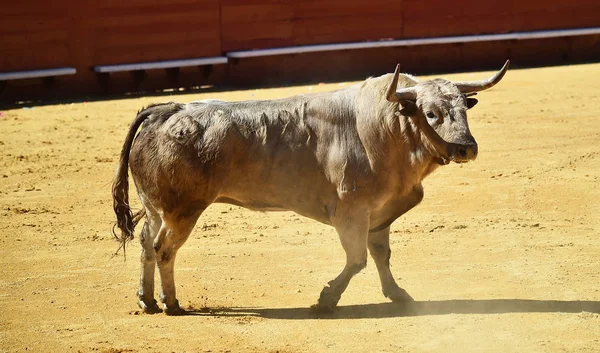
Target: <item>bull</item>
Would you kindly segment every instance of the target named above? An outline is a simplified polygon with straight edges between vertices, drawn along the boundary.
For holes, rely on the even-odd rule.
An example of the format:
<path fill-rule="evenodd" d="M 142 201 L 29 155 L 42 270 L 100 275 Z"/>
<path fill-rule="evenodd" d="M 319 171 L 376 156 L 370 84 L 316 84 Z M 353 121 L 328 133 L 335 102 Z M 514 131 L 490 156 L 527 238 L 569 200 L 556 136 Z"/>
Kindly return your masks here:
<path fill-rule="evenodd" d="M 347 261 L 340 274 L 325 286 L 314 306 L 315 310 L 330 311 L 334 309 L 353 276 L 366 267 L 368 251 L 377 268 L 384 296 L 395 302 L 406 303 L 414 299 L 397 284 L 390 270 L 389 226 L 399 217 L 420 203 L 423 198 L 422 180 L 443 164 L 468 162 L 477 158 L 478 148 L 467 123 L 467 111 L 477 103 L 473 95 L 498 83 L 508 70 L 508 60 L 499 72 L 486 80 L 459 82 L 437 79 L 421 81 L 412 76 L 399 73 L 399 65 L 394 73 L 368 79 L 358 84 L 332 92 L 299 95 L 276 100 L 229 102 L 216 100 L 151 105 L 138 113 L 126 136 L 113 184 L 112 195 L 122 246 L 133 237 L 135 225 L 145 216 L 141 237 L 141 269 L 138 305 L 147 313 L 181 314 L 174 281 L 174 261 L 178 250 L 185 242 L 203 211 L 213 202 L 227 203 L 259 211 L 289 210 L 336 228 Z M 129 206 L 128 166 L 131 171 L 143 208 L 134 215 Z M 156 266 L 160 274 L 162 311 L 154 297 L 154 276 Z"/>

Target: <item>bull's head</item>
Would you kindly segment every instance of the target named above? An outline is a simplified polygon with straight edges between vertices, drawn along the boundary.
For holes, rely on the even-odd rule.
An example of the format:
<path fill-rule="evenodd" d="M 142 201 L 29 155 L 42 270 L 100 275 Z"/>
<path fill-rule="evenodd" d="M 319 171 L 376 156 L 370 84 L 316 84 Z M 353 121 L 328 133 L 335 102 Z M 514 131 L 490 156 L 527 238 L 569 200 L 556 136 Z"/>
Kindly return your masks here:
<path fill-rule="evenodd" d="M 387 101 L 399 103 L 400 114 L 409 117 L 425 136 L 434 150 L 434 154 L 444 162 L 452 161 L 460 163 L 476 159 L 478 150 L 477 144 L 469 129 L 466 111 L 471 108 L 477 103 L 477 99 L 471 97 L 477 92 L 490 88 L 499 82 L 507 71 L 509 64 L 508 59 L 502 68 L 493 76 L 486 80 L 466 82 L 452 82 L 442 79 L 437 79 L 420 82 L 415 86 L 401 89 L 397 89 L 399 73 L 399 65 L 397 66 L 391 83 L 387 91 Z"/>

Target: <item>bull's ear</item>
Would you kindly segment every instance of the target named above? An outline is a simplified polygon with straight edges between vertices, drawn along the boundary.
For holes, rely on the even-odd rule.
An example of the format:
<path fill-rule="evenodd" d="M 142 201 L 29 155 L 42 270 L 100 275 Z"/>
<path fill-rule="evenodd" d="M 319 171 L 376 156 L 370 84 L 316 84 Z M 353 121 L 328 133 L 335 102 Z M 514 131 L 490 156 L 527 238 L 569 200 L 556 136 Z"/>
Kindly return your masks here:
<path fill-rule="evenodd" d="M 474 98 L 467 98 L 467 109 L 470 109 L 474 107 L 478 102 L 478 100 Z"/>
<path fill-rule="evenodd" d="M 403 100 L 399 102 L 401 106 L 400 113 L 405 116 L 415 116 L 417 113 L 418 108 L 415 101 L 407 100 Z"/>

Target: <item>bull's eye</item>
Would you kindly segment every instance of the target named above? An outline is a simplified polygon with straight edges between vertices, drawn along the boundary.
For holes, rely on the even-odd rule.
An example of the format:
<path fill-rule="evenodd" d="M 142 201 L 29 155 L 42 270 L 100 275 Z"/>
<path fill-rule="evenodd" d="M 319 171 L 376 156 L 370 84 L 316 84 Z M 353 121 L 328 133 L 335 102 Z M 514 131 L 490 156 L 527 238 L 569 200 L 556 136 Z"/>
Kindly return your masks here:
<path fill-rule="evenodd" d="M 426 113 L 426 117 L 430 120 L 435 121 L 437 118 L 435 114 L 431 111 L 430 111 Z"/>

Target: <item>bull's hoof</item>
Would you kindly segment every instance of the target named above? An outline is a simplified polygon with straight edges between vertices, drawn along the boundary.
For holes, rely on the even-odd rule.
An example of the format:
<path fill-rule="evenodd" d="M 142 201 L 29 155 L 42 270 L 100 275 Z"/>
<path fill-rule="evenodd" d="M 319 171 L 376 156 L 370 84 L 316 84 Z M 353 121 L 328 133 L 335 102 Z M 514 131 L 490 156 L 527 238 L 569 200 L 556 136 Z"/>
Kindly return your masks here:
<path fill-rule="evenodd" d="M 167 306 L 166 304 L 162 304 L 164 308 L 163 311 L 166 315 L 173 316 L 180 316 L 188 314 L 186 310 L 180 307 L 178 301 L 176 301 L 175 305 L 171 306 Z"/>
<path fill-rule="evenodd" d="M 330 314 L 334 312 L 336 307 L 336 305 L 330 306 L 332 305 L 325 305 L 318 303 L 311 306 L 311 308 L 312 312 L 316 314 Z"/>
<path fill-rule="evenodd" d="M 162 311 L 157 304 L 156 300 L 153 299 L 150 301 L 139 300 L 138 303 L 139 308 L 142 309 L 143 312 L 147 314 L 152 314 L 161 313 Z"/>
<path fill-rule="evenodd" d="M 407 303 L 414 302 L 414 299 L 403 289 L 399 287 L 392 288 L 394 289 L 384 291 L 384 295 L 391 300 L 396 303 Z"/>
<path fill-rule="evenodd" d="M 187 311 L 184 309 L 180 307 L 173 307 L 175 308 L 170 308 L 164 309 L 164 313 L 169 316 L 180 316 L 187 315 Z"/>
<path fill-rule="evenodd" d="M 318 301 L 315 305 L 311 306 L 312 310 L 317 313 L 332 313 L 335 309 L 340 299 L 341 295 L 334 291 L 331 287 L 328 286 L 323 288 Z"/>

